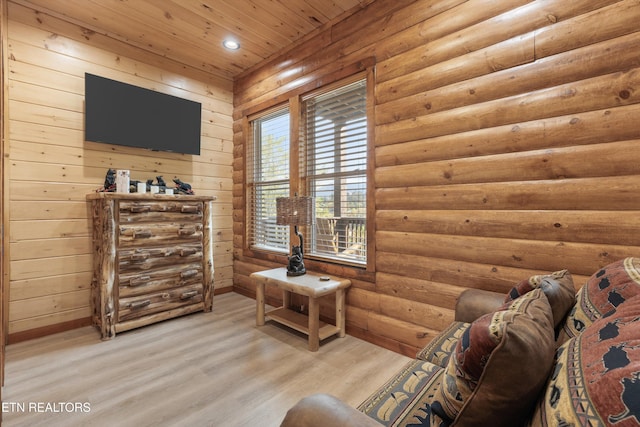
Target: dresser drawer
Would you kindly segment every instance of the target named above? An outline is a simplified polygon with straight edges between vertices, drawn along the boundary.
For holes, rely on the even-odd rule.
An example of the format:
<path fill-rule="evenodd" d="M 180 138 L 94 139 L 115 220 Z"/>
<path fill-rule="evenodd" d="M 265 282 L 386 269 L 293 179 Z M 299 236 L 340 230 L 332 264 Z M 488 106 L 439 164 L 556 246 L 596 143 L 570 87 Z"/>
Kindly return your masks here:
<path fill-rule="evenodd" d="M 118 321 L 121 322 L 137 318 L 159 312 L 196 304 L 202 304 L 203 298 L 203 288 L 202 284 L 195 284 L 165 291 L 136 296 L 128 298 L 120 298 L 118 306 Z"/>
<path fill-rule="evenodd" d="M 119 206 L 119 220 L 121 224 L 141 222 L 178 222 L 185 221 L 202 222 L 203 216 L 203 203 L 198 201 L 175 201 L 171 202 L 145 201 L 120 201 Z"/>
<path fill-rule="evenodd" d="M 180 264 L 166 268 L 149 271 L 142 273 L 138 271 L 127 273 L 121 273 L 119 276 L 119 298 L 126 298 L 169 290 L 185 286 L 202 284 L 203 278 L 203 267 L 201 262 L 199 263 Z"/>
<path fill-rule="evenodd" d="M 185 244 L 174 246 L 168 246 L 136 248 L 131 248 L 118 250 L 119 273 L 135 272 L 139 273 L 153 269 L 164 268 L 182 268 L 181 265 L 202 262 L 203 256 L 203 250 L 202 243 Z"/>
<path fill-rule="evenodd" d="M 168 244 L 179 244 L 182 242 L 198 242 L 202 241 L 203 231 L 202 223 L 194 222 L 169 222 L 165 223 L 139 223 L 123 225 L 119 226 L 118 246 L 121 248 Z"/>

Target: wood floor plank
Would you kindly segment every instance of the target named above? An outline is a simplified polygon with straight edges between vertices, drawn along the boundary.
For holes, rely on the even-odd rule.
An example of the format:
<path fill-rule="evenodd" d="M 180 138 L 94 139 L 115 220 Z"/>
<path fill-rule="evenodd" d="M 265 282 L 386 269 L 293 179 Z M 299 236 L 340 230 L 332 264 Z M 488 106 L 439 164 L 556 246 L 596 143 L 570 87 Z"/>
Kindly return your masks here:
<path fill-rule="evenodd" d="M 271 322 L 261 327 L 255 327 L 255 300 L 234 293 L 228 293 L 214 297 L 214 312 L 198 313 L 119 334 L 111 341 L 101 341 L 98 332 L 92 326 L 7 346 L 6 380 L 3 392 L 3 426 L 200 426 L 233 427 L 256 425 L 263 427 L 278 426 L 287 410 L 303 396 L 320 392 L 331 393 L 355 407 L 411 359 L 348 335 L 344 338 L 330 338 L 322 343 L 318 352 L 308 352 L 306 336 Z"/>

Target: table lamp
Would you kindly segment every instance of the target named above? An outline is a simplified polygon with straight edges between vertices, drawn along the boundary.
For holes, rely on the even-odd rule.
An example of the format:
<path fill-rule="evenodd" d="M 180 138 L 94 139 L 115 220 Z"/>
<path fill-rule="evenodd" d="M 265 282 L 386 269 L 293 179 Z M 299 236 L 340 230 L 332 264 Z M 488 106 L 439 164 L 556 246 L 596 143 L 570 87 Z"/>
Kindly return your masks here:
<path fill-rule="evenodd" d="M 303 235 L 298 231 L 298 226 L 313 225 L 313 198 L 306 196 L 296 196 L 292 197 L 282 197 L 276 198 L 276 221 L 277 225 L 294 225 L 294 231 L 299 239 L 299 246 L 292 245 L 292 250 L 287 269 L 287 276 L 297 276 L 304 275 L 306 271 L 303 260 Z"/>

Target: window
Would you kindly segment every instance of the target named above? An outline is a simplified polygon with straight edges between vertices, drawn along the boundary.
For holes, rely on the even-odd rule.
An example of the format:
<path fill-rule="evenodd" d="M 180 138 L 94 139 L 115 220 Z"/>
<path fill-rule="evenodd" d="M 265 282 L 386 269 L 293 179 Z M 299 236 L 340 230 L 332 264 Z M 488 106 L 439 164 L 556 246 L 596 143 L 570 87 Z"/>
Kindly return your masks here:
<path fill-rule="evenodd" d="M 365 265 L 367 260 L 367 155 L 368 149 L 366 79 L 356 81 L 352 79 L 350 83 L 290 100 L 290 108 L 283 108 L 250 119 L 250 137 L 247 156 L 247 203 L 248 245 L 252 249 L 290 252 L 290 227 L 276 225 L 276 198 L 291 195 L 295 191 L 315 198 L 315 225 L 302 230 L 305 237 L 305 258 L 321 258 L 343 263 Z M 290 118 L 290 111 L 300 111 L 300 117 Z M 290 134 L 296 138 L 294 147 L 290 146 Z M 292 131 L 292 123 L 301 128 Z"/>
<path fill-rule="evenodd" d="M 288 252 L 289 227 L 276 225 L 276 198 L 289 196 L 290 181 L 289 170 L 289 140 L 290 130 L 289 109 L 285 108 L 253 120 L 251 126 L 252 143 L 248 152 L 248 159 L 253 159 L 247 172 L 248 198 L 250 205 L 248 210 L 249 238 L 250 246 L 254 249 L 262 249 Z"/>
<path fill-rule="evenodd" d="M 361 80 L 331 91 L 303 99 L 303 139 L 306 150 L 306 171 L 305 178 L 310 196 L 314 196 L 316 205 L 315 219 L 316 223 L 310 243 L 308 255 L 364 263 L 366 259 L 366 245 L 367 143 L 366 89 L 366 80 Z"/>

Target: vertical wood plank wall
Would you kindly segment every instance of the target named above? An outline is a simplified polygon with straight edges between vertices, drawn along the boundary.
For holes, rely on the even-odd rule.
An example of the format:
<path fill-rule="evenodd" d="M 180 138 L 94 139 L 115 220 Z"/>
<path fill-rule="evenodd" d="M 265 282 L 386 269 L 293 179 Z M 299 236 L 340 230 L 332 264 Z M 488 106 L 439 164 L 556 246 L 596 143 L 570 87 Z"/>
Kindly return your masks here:
<path fill-rule="evenodd" d="M 234 290 L 252 296 L 256 289 L 247 276 L 255 270 L 282 265 L 285 259 L 255 254 L 244 248 L 245 215 L 244 176 L 247 113 L 294 95 L 310 82 L 323 81 L 366 58 L 375 57 L 375 159 L 375 198 L 370 205 L 376 212 L 376 272 L 371 276 L 346 268 L 317 264 L 311 267 L 355 278 L 347 298 L 347 332 L 411 356 L 452 319 L 456 298 L 466 287 L 505 291 L 515 282 L 532 274 L 568 268 L 573 274 L 578 288 L 600 267 L 626 256 L 640 256 L 640 149 L 640 26 L 640 3 L 636 0 L 466 0 L 377 0 L 364 10 L 237 79 L 234 86 Z M 331 317 L 330 306 L 322 312 Z"/>
<path fill-rule="evenodd" d="M 216 292 L 232 289 L 232 82 L 181 66 L 75 25 L 9 2 L 8 54 L 9 114 L 8 169 L 5 176 L 7 189 L 9 232 L 8 254 L 10 258 L 9 309 L 9 342 L 86 323 L 90 315 L 91 250 L 90 217 L 85 195 L 102 186 L 107 168 L 130 169 L 132 179 L 149 179 L 161 174 L 169 184 L 175 176 L 192 184 L 196 194 L 217 196 L 214 206 L 214 259 Z M 166 153 L 94 143 L 84 141 L 84 72 L 91 73 L 200 102 L 203 109 L 201 156 Z"/>
<path fill-rule="evenodd" d="M 5 222 L 4 207 L 5 187 L 4 172 L 6 159 L 4 155 L 4 148 L 5 142 L 8 138 L 7 134 L 8 128 L 5 121 L 7 98 L 7 79 L 4 65 L 7 59 L 7 52 L 6 29 L 8 20 L 6 2 L 0 1 L 0 85 L 2 85 L 2 94 L 0 94 L 0 208 L 0 255 L 0 297 L 0 401 L 2 401 L 2 387 L 4 384 L 4 367 L 6 336 L 8 329 L 8 299 L 6 296 L 5 285 L 8 281 L 6 274 L 8 270 L 5 266 L 8 261 L 4 256 L 5 235 L 4 237 Z M 2 416 L 0 413 L 0 424 L 2 421 Z"/>

